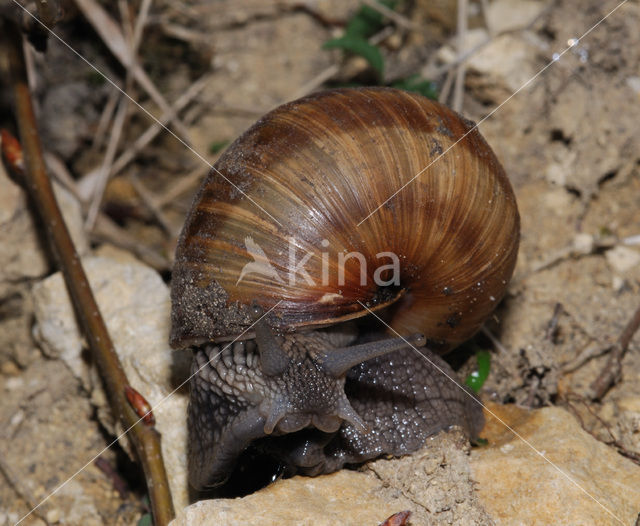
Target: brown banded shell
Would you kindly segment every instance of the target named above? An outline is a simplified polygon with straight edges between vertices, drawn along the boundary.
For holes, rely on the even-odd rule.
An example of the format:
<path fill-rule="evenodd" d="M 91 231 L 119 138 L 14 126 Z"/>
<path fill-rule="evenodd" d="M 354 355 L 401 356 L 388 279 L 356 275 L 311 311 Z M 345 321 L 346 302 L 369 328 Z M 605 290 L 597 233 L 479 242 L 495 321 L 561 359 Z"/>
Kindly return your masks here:
<path fill-rule="evenodd" d="M 444 106 L 416 94 L 385 88 L 329 90 L 283 105 L 259 120 L 227 149 L 200 188 L 179 239 L 172 285 L 172 346 L 179 347 L 239 336 L 252 322 L 249 306 L 255 302 L 266 311 L 276 306 L 267 318 L 273 327 L 283 330 L 318 326 L 367 314 L 360 301 L 373 309 L 391 305 L 386 312 L 392 326 L 402 334 L 422 332 L 440 349 L 450 348 L 473 335 L 503 296 L 515 264 L 519 239 L 519 218 L 513 191 L 501 165 L 474 125 Z M 399 283 L 390 285 L 392 258 L 381 253 L 397 254 L 400 268 Z M 347 253 L 362 254 L 344 259 Z"/>

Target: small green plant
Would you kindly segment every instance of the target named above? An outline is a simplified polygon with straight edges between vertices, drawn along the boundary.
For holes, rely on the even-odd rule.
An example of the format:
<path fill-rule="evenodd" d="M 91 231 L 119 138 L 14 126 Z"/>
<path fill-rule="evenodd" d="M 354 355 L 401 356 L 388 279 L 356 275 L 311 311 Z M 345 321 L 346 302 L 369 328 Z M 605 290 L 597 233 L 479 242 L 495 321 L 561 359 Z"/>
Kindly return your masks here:
<path fill-rule="evenodd" d="M 92 87 L 96 87 L 104 85 L 106 81 L 105 77 L 99 72 L 92 70 L 90 70 L 85 74 L 87 83 Z"/>
<path fill-rule="evenodd" d="M 142 515 L 138 521 L 136 526 L 153 526 L 153 521 L 152 517 L 150 513 L 144 513 L 146 514 Z"/>
<path fill-rule="evenodd" d="M 368 39 L 383 28 L 385 24 L 383 15 L 378 11 L 364 4 L 348 22 L 344 35 L 327 41 L 323 44 L 323 49 L 340 49 L 345 52 L 363 57 L 377 74 L 379 82 L 383 82 L 385 66 L 384 58 L 379 47 L 370 43 Z M 421 78 L 417 73 L 406 78 L 396 80 L 387 85 L 395 88 L 417 93 L 432 99 L 437 99 L 438 93 L 434 82 Z M 390 9 L 394 9 L 398 3 L 397 0 L 378 0 L 379 4 Z M 341 83 L 340 86 L 358 86 L 358 83 L 351 82 L 349 83 Z"/>
<path fill-rule="evenodd" d="M 227 140 L 223 140 L 219 141 L 215 141 L 209 144 L 209 152 L 212 154 L 216 154 L 223 150 L 229 143 L 229 141 Z"/>
<path fill-rule="evenodd" d="M 477 370 L 469 374 L 464 383 L 476 393 L 478 393 L 484 384 L 489 375 L 491 366 L 491 356 L 489 352 L 485 350 L 479 350 L 476 352 Z"/>
<path fill-rule="evenodd" d="M 371 7 L 365 5 L 361 7 L 351 20 L 348 23 L 343 36 L 332 39 L 324 43 L 323 49 L 341 49 L 346 52 L 362 56 L 378 74 L 381 79 L 383 77 L 384 69 L 384 60 L 379 48 L 369 43 L 367 39 L 380 30 L 384 26 L 383 15 Z M 379 0 L 380 4 L 391 9 L 397 4 L 396 0 Z"/>
<path fill-rule="evenodd" d="M 402 89 L 406 91 L 415 92 L 432 99 L 438 99 L 438 93 L 436 85 L 434 82 L 421 78 L 417 73 L 406 78 L 397 80 L 391 83 L 391 87 Z"/>

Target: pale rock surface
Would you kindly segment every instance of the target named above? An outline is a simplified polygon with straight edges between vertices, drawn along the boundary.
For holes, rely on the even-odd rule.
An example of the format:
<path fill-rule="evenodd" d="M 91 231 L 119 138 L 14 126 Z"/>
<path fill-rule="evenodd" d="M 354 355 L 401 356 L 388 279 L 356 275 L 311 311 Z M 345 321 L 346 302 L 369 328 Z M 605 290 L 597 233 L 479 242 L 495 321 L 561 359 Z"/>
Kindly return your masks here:
<path fill-rule="evenodd" d="M 617 246 L 612 249 L 607 251 L 605 255 L 607 262 L 613 271 L 618 273 L 623 274 L 640 264 L 640 252 L 631 248 L 621 246 Z"/>
<path fill-rule="evenodd" d="M 471 466 L 473 477 L 476 481 L 480 500 L 497 524 L 513 525 L 582 524 L 597 525 L 634 524 L 640 510 L 640 467 L 584 431 L 574 417 L 561 408 L 552 407 L 529 411 L 513 406 L 499 406 L 491 403 L 490 410 L 519 434 L 519 439 L 494 417 L 487 415 L 487 424 L 481 435 L 489 440 L 489 447 L 474 449 L 471 454 Z M 543 459 L 530 445 L 543 455 Z"/>
<path fill-rule="evenodd" d="M 537 72 L 533 63 L 530 58 L 541 51 L 538 47 L 520 37 L 509 34 L 504 34 L 493 39 L 486 45 L 470 56 L 467 62 L 470 73 L 474 73 L 480 76 L 479 80 L 472 77 L 467 81 L 475 88 L 486 92 L 485 95 L 503 102 L 505 95 L 509 96 L 524 86 Z"/>
<path fill-rule="evenodd" d="M 333 474 L 315 478 L 301 477 L 279 481 L 261 491 L 240 499 L 230 499 L 208 500 L 197 502 L 182 511 L 169 526 L 196 526 L 212 524 L 239 525 L 258 524 L 262 526 L 291 525 L 309 526 L 361 524 L 378 524 L 393 513 L 406 509 L 411 503 L 399 494 L 394 504 L 387 502 L 385 498 L 379 495 L 381 487 L 374 477 L 351 471 L 343 470 Z"/>
<path fill-rule="evenodd" d="M 586 524 L 593 525 L 620 524 L 613 515 L 626 524 L 633 524 L 640 509 L 640 468 L 585 432 L 571 415 L 559 407 L 528 411 L 512 406 L 489 405 L 489 409 L 571 478 L 572 482 L 487 412 L 488 423 L 481 435 L 490 441 L 488 446 L 473 448 L 469 459 L 465 440 L 459 432 L 443 433 L 429 440 L 424 449 L 412 455 L 398 459 L 383 459 L 368 464 L 362 472 L 344 471 L 316 478 L 297 477 L 279 481 L 260 491 L 244 498 L 200 501 L 181 511 L 170 526 L 196 526 L 211 524 L 278 526 L 283 524 L 322 525 L 347 525 L 378 524 L 392 514 L 406 509 L 412 511 L 411 522 L 412 526 L 441 524 L 508 525 Z"/>
<path fill-rule="evenodd" d="M 461 52 L 470 54 L 466 62 L 468 69 L 468 77 L 465 82 L 484 98 L 501 103 L 533 77 L 537 71 L 535 64 L 529 59 L 541 50 L 534 38 L 526 40 L 516 35 L 509 33 L 494 37 L 490 36 L 485 28 L 474 28 L 468 30 L 465 35 Z M 437 57 L 441 62 L 449 64 L 457 60 L 460 53 L 454 40 L 453 41 L 438 50 Z M 424 74 L 428 75 L 430 70 L 424 70 Z"/>
<path fill-rule="evenodd" d="M 189 353 L 172 351 L 168 344 L 170 301 L 168 288 L 156 272 L 143 264 L 134 262 L 121 262 L 114 259 L 101 257 L 88 257 L 83 260 L 84 267 L 120 359 L 130 382 L 152 405 L 157 428 L 162 435 L 162 448 L 175 505 L 179 509 L 188 503 L 186 475 L 186 417 L 187 393 L 185 388 L 171 394 L 187 378 L 190 359 Z M 36 321 L 34 335 L 49 356 L 60 358 L 92 394 L 92 400 L 98 407 L 102 422 L 114 433 L 120 434 L 119 426 L 114 430 L 100 382 L 95 381 L 90 369 L 82 356 L 84 347 L 61 273 L 57 273 L 32 287 Z M 129 448 L 127 441 L 120 441 L 125 449 Z"/>
<path fill-rule="evenodd" d="M 487 22 L 492 32 L 497 33 L 525 28 L 529 25 L 540 15 L 548 3 L 546 2 L 531 0 L 494 0 L 488 4 L 486 16 L 487 16 Z"/>
<path fill-rule="evenodd" d="M 49 270 L 50 266 L 35 227 L 33 217 L 29 208 L 26 204 L 26 195 L 19 186 L 9 179 L 0 162 L 0 248 L 0 298 L 5 295 L 5 291 L 12 283 L 42 276 Z M 54 190 L 61 210 L 77 251 L 82 255 L 88 252 L 88 243 L 84 231 L 80 204 L 73 196 L 59 185 L 54 182 Z"/>
<path fill-rule="evenodd" d="M 302 477 L 278 481 L 260 491 L 243 498 L 200 501 L 184 509 L 170 526 L 202 526 L 210 524 L 240 525 L 257 524 L 264 526 L 301 525 L 317 526 L 354 525 L 377 525 L 396 512 L 411 510 L 410 525 L 482 525 L 493 524 L 473 493 L 475 484 L 470 477 L 468 456 L 469 446 L 461 431 L 454 430 L 429 439 L 425 448 L 415 454 L 398 459 L 381 459 L 366 465 L 363 472 L 344 470 L 316 478 Z"/>

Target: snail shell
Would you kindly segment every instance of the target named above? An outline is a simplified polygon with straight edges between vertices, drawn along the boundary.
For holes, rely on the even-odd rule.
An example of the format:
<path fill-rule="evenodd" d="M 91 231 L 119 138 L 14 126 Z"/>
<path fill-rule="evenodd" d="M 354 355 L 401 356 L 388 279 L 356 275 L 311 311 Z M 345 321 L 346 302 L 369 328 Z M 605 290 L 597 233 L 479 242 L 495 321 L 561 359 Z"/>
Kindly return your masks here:
<path fill-rule="evenodd" d="M 178 347 L 232 339 L 252 324 L 250 305 L 257 304 L 269 312 L 268 324 L 280 331 L 317 327 L 368 314 L 361 302 L 373 309 L 387 307 L 385 314 L 390 325 L 401 334 L 425 333 L 429 346 L 442 352 L 467 339 L 478 329 L 503 296 L 515 264 L 519 238 L 519 218 L 513 191 L 498 160 L 472 123 L 442 105 L 418 95 L 387 88 L 339 89 L 315 94 L 277 108 L 256 123 L 227 149 L 199 190 L 179 240 L 173 277 L 171 345 Z M 392 276 L 380 266 L 390 263 L 381 253 L 397 254 L 400 264 L 399 279 L 387 285 Z M 340 261 L 339 254 L 360 253 L 363 259 L 352 258 Z M 261 272 L 247 271 L 251 262 L 261 264 Z"/>

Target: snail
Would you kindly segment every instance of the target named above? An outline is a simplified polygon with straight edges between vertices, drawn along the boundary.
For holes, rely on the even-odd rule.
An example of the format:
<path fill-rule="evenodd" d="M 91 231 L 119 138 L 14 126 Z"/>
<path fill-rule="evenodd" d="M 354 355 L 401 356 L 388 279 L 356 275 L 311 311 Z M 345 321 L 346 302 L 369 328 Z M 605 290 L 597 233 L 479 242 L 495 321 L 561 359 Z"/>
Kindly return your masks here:
<path fill-rule="evenodd" d="M 416 94 L 388 88 L 348 88 L 320 92 L 278 107 L 254 124 L 227 149 L 197 192 L 178 242 L 172 280 L 171 346 L 178 348 L 192 347 L 194 354 L 188 415 L 189 435 L 188 456 L 190 484 L 199 489 L 223 484 L 248 446 L 272 456 L 291 473 L 314 475 L 329 472 L 385 454 L 403 455 L 421 448 L 429 434 L 456 425 L 475 438 L 484 424 L 481 408 L 471 393 L 452 381 L 456 374 L 440 355 L 473 336 L 504 295 L 515 264 L 519 240 L 519 217 L 513 191 L 500 163 L 472 123 L 446 107 Z"/>

